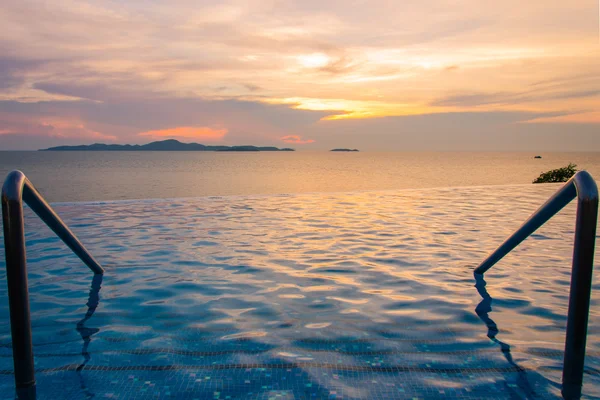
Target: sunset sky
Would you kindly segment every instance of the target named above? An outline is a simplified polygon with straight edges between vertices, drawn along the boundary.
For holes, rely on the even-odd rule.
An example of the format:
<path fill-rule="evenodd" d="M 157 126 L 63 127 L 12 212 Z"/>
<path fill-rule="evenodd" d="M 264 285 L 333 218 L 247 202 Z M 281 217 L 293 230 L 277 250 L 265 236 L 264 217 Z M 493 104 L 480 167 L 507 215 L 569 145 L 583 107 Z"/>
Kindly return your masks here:
<path fill-rule="evenodd" d="M 349 147 L 371 150 L 600 150 L 600 49 L 598 0 L 511 0 L 499 1 L 477 0 L 362 1 L 330 0 L 158 1 L 43 1 L 3 0 L 0 13 L 0 149 L 36 149 L 61 144 L 116 143 L 142 143 L 169 138 L 208 144 L 239 144 L 272 145 L 310 150 Z"/>

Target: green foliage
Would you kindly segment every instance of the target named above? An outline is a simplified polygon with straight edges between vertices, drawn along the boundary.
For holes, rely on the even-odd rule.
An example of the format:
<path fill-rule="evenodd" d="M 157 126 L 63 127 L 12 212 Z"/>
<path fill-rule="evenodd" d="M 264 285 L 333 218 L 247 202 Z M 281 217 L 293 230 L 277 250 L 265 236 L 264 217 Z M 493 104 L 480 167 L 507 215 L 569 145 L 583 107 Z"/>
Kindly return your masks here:
<path fill-rule="evenodd" d="M 550 183 L 565 182 L 569 180 L 577 171 L 575 164 L 570 163 L 567 167 L 556 169 L 541 173 L 539 177 L 532 182 L 534 183 Z"/>

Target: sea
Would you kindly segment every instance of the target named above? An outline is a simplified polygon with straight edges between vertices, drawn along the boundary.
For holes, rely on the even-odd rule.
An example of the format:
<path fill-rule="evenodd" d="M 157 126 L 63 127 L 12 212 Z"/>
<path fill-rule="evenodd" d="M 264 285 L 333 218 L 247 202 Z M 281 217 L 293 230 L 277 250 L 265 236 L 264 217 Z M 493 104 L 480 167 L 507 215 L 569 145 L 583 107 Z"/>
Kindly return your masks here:
<path fill-rule="evenodd" d="M 559 188 L 561 184 L 531 184 L 542 171 L 574 164 L 600 178 L 600 153 L 541 153 L 520 153 L 300 152 L 291 153 L 125 152 L 0 152 L 0 175 L 20 168 L 106 271 L 95 276 L 30 209 L 25 208 L 26 255 L 38 400 L 129 399 L 301 399 L 305 400 L 474 399 L 560 399 L 575 220 L 574 201 L 481 277 L 474 277 L 473 270 Z M 583 384 L 583 398 L 600 398 L 600 274 L 594 273 Z M 6 266 L 0 255 L 0 400 L 15 399 Z"/>
<path fill-rule="evenodd" d="M 538 154 L 523 152 L 371 152 L 345 153 L 321 151 L 317 152 L 174 152 L 71 152 L 1 151 L 0 156 L 0 177 L 15 169 L 23 171 L 49 202 L 62 202 L 178 198 L 215 196 L 349 192 L 475 186 L 529 184 L 542 172 L 572 163 L 600 178 L 600 153 L 544 153 Z"/>

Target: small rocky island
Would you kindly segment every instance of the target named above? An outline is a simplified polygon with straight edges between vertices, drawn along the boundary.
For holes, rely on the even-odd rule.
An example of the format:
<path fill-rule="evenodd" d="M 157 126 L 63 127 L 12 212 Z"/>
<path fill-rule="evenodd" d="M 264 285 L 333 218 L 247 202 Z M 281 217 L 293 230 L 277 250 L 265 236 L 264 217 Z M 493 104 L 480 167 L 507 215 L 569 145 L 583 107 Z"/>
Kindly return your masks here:
<path fill-rule="evenodd" d="M 224 151 L 247 152 L 270 151 L 296 151 L 290 148 L 263 147 L 247 145 L 239 146 L 225 146 L 219 145 L 215 146 L 211 146 L 195 143 L 183 143 L 173 139 L 169 139 L 162 141 L 157 141 L 142 145 L 137 145 L 103 144 L 97 143 L 90 145 L 62 146 L 53 147 L 45 149 L 40 149 L 40 151 Z"/>
<path fill-rule="evenodd" d="M 330 150 L 332 152 L 357 152 L 360 150 L 356 149 L 341 148 L 338 148 Z"/>

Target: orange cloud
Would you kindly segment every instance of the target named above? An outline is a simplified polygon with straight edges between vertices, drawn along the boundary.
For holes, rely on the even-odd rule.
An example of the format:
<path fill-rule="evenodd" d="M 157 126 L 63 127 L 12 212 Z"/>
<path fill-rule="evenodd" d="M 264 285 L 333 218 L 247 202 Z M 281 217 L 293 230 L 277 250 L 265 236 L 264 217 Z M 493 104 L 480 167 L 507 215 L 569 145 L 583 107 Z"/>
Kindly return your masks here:
<path fill-rule="evenodd" d="M 148 136 L 156 138 L 175 138 L 198 139 L 209 141 L 216 141 L 221 139 L 228 133 L 228 129 L 221 128 L 217 129 L 208 127 L 176 127 L 167 129 L 142 132 L 137 135 L 142 136 Z"/>
<path fill-rule="evenodd" d="M 289 135 L 279 138 L 286 143 L 299 144 L 306 144 L 316 142 L 312 139 L 304 139 L 301 137 L 297 135 Z"/>

